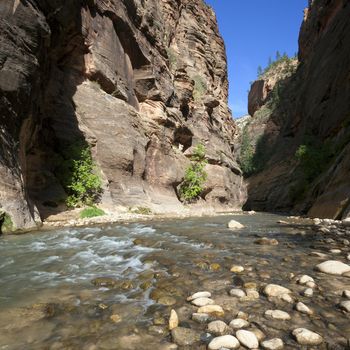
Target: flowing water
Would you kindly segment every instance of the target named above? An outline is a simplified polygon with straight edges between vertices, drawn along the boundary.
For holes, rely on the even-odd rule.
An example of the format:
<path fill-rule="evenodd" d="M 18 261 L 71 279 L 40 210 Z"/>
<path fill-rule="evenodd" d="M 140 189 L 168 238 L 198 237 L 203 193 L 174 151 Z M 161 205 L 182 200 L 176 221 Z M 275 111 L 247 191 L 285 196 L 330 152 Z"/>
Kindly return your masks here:
<path fill-rule="evenodd" d="M 167 318 L 172 308 L 177 310 L 183 326 L 193 328 L 205 334 L 205 327 L 194 323 L 189 317 L 196 309 L 186 302 L 186 296 L 200 290 L 210 290 L 215 300 L 227 310 L 224 319 L 229 322 L 239 310 L 250 314 L 249 320 L 267 335 L 282 337 L 288 348 L 300 348 L 290 335 L 292 329 L 302 326 L 316 331 L 323 335 L 329 344 L 344 344 L 350 337 L 350 318 L 335 306 L 340 299 L 339 290 L 349 289 L 349 278 L 329 276 L 314 272 L 314 266 L 323 260 L 316 256 L 309 256 L 312 251 L 327 252 L 330 248 L 321 236 L 306 225 L 281 225 L 276 223 L 283 217 L 267 214 L 257 214 L 251 216 L 247 215 L 168 220 L 137 223 L 108 225 L 88 228 L 67 228 L 51 231 L 44 231 L 17 236 L 0 236 L 0 349 L 170 349 L 171 338 L 166 329 Z M 293 290 L 298 299 L 308 304 L 315 311 L 313 316 L 303 315 L 293 310 L 293 305 L 275 305 L 262 295 L 258 300 L 241 303 L 226 293 L 232 286 L 254 281 L 259 289 L 268 283 L 280 284 Z M 302 289 L 291 278 L 290 274 L 308 274 L 314 277 L 319 287 L 312 299 L 299 296 Z M 291 314 L 293 320 L 285 322 L 268 320 L 263 317 L 264 311 L 274 308 L 285 310 Z M 264 246 L 253 243 L 257 237 L 277 238 L 279 246 Z M 233 218 L 244 224 L 245 229 L 238 231 L 227 230 L 227 222 Z M 244 266 L 246 271 L 238 276 L 229 271 L 233 264 Z M 205 341 L 191 349 L 206 349 Z"/>

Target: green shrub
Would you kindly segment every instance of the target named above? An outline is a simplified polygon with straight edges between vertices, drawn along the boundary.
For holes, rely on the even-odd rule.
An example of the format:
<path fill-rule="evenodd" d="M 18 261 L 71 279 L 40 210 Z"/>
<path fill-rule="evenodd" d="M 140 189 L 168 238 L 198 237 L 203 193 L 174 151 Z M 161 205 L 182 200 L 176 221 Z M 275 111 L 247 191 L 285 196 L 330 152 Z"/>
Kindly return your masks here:
<path fill-rule="evenodd" d="M 308 143 L 300 145 L 297 150 L 295 154 L 296 159 L 298 160 L 305 176 L 306 181 L 310 183 L 324 171 L 327 167 L 332 156 L 332 152 L 331 148 L 327 143 L 323 144 L 312 143 L 310 140 Z"/>
<path fill-rule="evenodd" d="M 242 137 L 241 149 L 240 151 L 239 162 L 244 175 L 248 176 L 255 172 L 254 171 L 253 159 L 255 151 L 254 147 L 252 144 L 246 126 L 243 130 Z"/>
<path fill-rule="evenodd" d="M 200 195 L 203 191 L 203 185 L 207 178 L 207 174 L 204 169 L 207 162 L 205 158 L 205 148 L 202 144 L 198 144 L 194 150 L 193 154 L 191 157 L 191 165 L 187 168 L 185 173 L 184 180 L 180 186 L 179 193 L 181 201 L 187 202 L 191 202 L 199 198 Z"/>
<path fill-rule="evenodd" d="M 97 174 L 96 176 L 96 169 L 92 159 L 90 147 L 84 142 L 79 141 L 74 143 L 65 149 L 64 148 L 63 155 L 64 159 L 58 169 L 57 174 L 68 196 L 66 200 L 67 207 L 78 207 L 86 205 L 90 206 L 98 201 L 102 192 L 102 185 L 101 180 Z"/>
<path fill-rule="evenodd" d="M 6 233 L 14 231 L 15 228 L 10 215 L 8 213 L 0 211 L 0 234 L 2 233 Z"/>
<path fill-rule="evenodd" d="M 86 208 L 81 211 L 80 216 L 81 219 L 88 218 L 96 217 L 106 215 L 106 214 L 102 209 L 95 207 L 97 206 L 92 206 Z"/>
<path fill-rule="evenodd" d="M 143 215 L 151 215 L 152 213 L 151 209 L 146 207 L 137 207 L 135 208 L 129 208 L 129 210 L 131 213 Z"/>
<path fill-rule="evenodd" d="M 205 95 L 205 94 L 207 90 L 207 85 L 202 76 L 198 75 L 196 75 L 192 78 L 194 82 L 193 99 L 196 101 L 200 100 L 203 95 Z"/>

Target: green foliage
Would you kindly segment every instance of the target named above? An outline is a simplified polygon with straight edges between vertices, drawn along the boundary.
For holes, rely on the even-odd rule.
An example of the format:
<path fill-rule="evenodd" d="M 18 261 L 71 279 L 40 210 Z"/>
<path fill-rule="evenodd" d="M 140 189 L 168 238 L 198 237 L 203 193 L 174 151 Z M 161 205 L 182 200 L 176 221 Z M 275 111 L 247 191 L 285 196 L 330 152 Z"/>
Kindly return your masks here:
<path fill-rule="evenodd" d="M 187 168 L 185 173 L 184 180 L 181 185 L 179 192 L 181 200 L 185 202 L 191 202 L 199 198 L 200 195 L 203 191 L 203 185 L 207 178 L 207 174 L 204 169 L 207 162 L 205 158 L 205 148 L 202 144 L 198 144 L 194 150 L 193 154 L 191 158 L 191 165 Z"/>
<path fill-rule="evenodd" d="M 298 160 L 305 176 L 306 182 L 310 183 L 322 173 L 328 166 L 329 162 L 332 157 L 332 150 L 330 146 L 326 143 L 319 144 L 309 140 L 308 142 L 299 146 L 295 154 L 296 159 Z"/>
<path fill-rule="evenodd" d="M 267 137 L 266 135 L 260 135 L 257 139 L 255 146 L 254 147 L 253 142 L 248 133 L 247 126 L 243 130 L 241 148 L 239 159 L 239 162 L 244 176 L 248 177 L 261 171 L 262 171 L 265 165 L 271 156 L 271 147 L 268 146 Z"/>
<path fill-rule="evenodd" d="M 207 86 L 206 83 L 203 78 L 199 75 L 195 75 L 192 79 L 193 79 L 194 83 L 193 97 L 195 101 L 197 101 L 205 94 L 207 90 Z"/>
<path fill-rule="evenodd" d="M 254 170 L 253 159 L 255 151 L 254 147 L 250 138 L 246 126 L 243 130 L 241 148 L 239 160 L 240 165 L 244 175 L 248 176 L 254 173 Z"/>
<path fill-rule="evenodd" d="M 6 233 L 14 231 L 15 227 L 12 221 L 11 217 L 8 213 L 0 211 L 0 233 Z"/>
<path fill-rule="evenodd" d="M 152 213 L 151 209 L 147 207 L 140 207 L 142 206 L 134 208 L 129 208 L 129 210 L 131 213 L 143 215 L 151 215 Z"/>
<path fill-rule="evenodd" d="M 96 170 L 92 159 L 90 147 L 84 142 L 78 141 L 69 146 L 63 150 L 63 155 L 64 159 L 60 165 L 56 173 L 68 195 L 66 201 L 67 207 L 79 207 L 85 205 L 92 205 L 99 200 L 102 190 L 102 184 L 98 175 L 96 175 Z"/>
<path fill-rule="evenodd" d="M 285 72 L 283 72 L 288 74 L 293 72 L 295 67 L 293 63 L 293 62 L 296 58 L 297 57 L 292 57 L 290 58 L 285 52 L 282 56 L 277 50 L 276 54 L 276 58 L 274 61 L 270 56 L 269 59 L 268 64 L 263 70 L 260 65 L 258 68 L 258 78 L 261 78 L 271 70 L 273 70 L 282 63 L 285 62 Z"/>
<path fill-rule="evenodd" d="M 81 219 L 88 218 L 96 217 L 105 215 L 106 214 L 102 209 L 95 207 L 97 206 L 92 206 L 86 208 L 81 211 L 80 216 Z"/>

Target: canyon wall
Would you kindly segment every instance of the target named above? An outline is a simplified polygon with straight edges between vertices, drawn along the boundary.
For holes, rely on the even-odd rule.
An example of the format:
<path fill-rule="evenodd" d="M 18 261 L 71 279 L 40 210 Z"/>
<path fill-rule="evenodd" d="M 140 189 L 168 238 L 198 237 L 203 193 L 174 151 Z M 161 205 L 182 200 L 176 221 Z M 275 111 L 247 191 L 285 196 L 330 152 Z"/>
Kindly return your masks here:
<path fill-rule="evenodd" d="M 114 210 L 119 207 L 145 206 L 157 212 L 175 211 L 182 207 L 176 193 L 177 186 L 181 183 L 193 149 L 199 143 L 203 143 L 206 149 L 208 179 L 202 197 L 202 203 L 209 207 L 240 207 L 244 200 L 245 194 L 241 173 L 233 154 L 233 138 L 236 128 L 227 105 L 228 85 L 224 43 L 219 33 L 214 12 L 201 0 L 69 0 L 9 0 L 0 2 L 0 208 L 10 215 L 15 227 L 22 228 L 31 227 L 53 213 L 66 209 L 63 204 L 66 194 L 59 180 L 60 165 L 64 150 L 78 140 L 86 140 L 91 147 L 93 158 L 103 182 L 102 206 Z"/>
<path fill-rule="evenodd" d="M 270 72 L 270 77 L 263 76 L 253 84 L 249 96 L 249 110 L 252 115 L 245 129 L 245 135 L 255 147 L 259 147 L 259 154 L 254 161 L 260 163 L 248 178 L 248 195 L 247 208 L 268 211 L 292 211 L 306 214 L 315 217 L 344 219 L 350 215 L 350 28 L 350 2 L 345 0 L 314 0 L 309 2 L 309 7 L 305 12 L 299 38 L 298 67 L 287 75 L 281 75 L 278 67 Z M 279 79 L 270 79 L 275 74 Z"/>

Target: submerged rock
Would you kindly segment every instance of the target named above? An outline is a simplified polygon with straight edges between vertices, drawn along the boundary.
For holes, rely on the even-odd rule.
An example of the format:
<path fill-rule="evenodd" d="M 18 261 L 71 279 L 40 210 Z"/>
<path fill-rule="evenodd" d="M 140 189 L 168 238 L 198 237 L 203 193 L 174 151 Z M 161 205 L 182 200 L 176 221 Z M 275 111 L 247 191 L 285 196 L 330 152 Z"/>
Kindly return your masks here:
<path fill-rule="evenodd" d="M 245 328 L 249 326 L 249 322 L 243 319 L 239 318 L 232 320 L 229 325 L 230 327 L 234 329 L 238 329 Z"/>
<path fill-rule="evenodd" d="M 264 289 L 264 294 L 267 296 L 272 297 L 276 297 L 280 298 L 284 295 L 287 294 L 291 294 L 292 292 L 288 289 L 282 286 L 274 284 L 268 284 Z"/>
<path fill-rule="evenodd" d="M 207 331 L 212 334 L 216 336 L 220 336 L 224 335 L 229 334 L 231 330 L 229 326 L 224 322 L 220 320 L 216 320 L 218 321 L 213 321 L 208 324 L 208 326 Z"/>
<path fill-rule="evenodd" d="M 197 332 L 191 329 L 182 327 L 176 327 L 178 328 L 174 328 L 171 332 L 172 338 L 175 343 L 181 346 L 190 346 L 200 341 L 200 334 Z"/>
<path fill-rule="evenodd" d="M 350 312 L 350 300 L 346 301 L 344 301 L 339 304 L 341 305 L 339 305 L 341 309 L 347 312 Z"/>
<path fill-rule="evenodd" d="M 222 307 L 218 305 L 206 305 L 208 306 L 203 306 L 198 309 L 197 312 L 198 313 L 202 313 L 211 314 L 217 316 L 222 316 L 224 315 L 224 311 Z"/>
<path fill-rule="evenodd" d="M 200 298 L 198 298 L 191 301 L 192 304 L 199 307 L 209 305 L 211 305 L 215 303 L 212 299 L 204 297 Z"/>
<path fill-rule="evenodd" d="M 275 239 L 270 239 L 266 237 L 262 237 L 264 238 L 257 239 L 254 243 L 256 244 L 263 245 L 268 245 L 275 246 L 279 244 L 279 242 Z"/>

